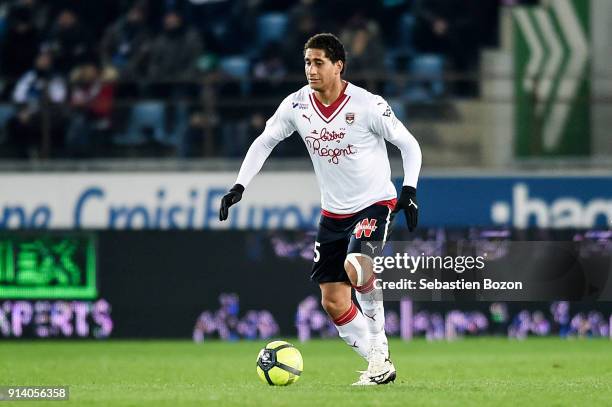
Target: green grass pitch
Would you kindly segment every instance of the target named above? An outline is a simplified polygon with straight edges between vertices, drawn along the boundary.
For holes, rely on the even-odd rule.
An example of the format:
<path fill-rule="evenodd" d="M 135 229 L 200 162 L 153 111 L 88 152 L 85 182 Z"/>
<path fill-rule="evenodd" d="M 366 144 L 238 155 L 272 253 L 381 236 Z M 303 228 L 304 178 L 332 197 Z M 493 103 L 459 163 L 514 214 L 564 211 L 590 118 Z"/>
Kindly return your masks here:
<path fill-rule="evenodd" d="M 95 406 L 289 406 L 293 407 L 358 406 L 468 406 L 479 405 L 510 406 L 612 406 L 612 340 L 592 340 L 530 339 L 521 342 L 504 339 L 476 338 L 455 341 L 430 343 L 420 340 L 405 342 L 394 339 L 391 343 L 392 356 L 398 371 L 398 378 L 395 383 L 386 386 L 355 388 L 348 385 L 358 377 L 356 370 L 365 369 L 365 363 L 340 340 L 316 340 L 302 344 L 292 341 L 301 351 L 304 359 L 304 373 L 297 383 L 288 387 L 271 387 L 261 382 L 255 373 L 255 358 L 264 342 L 243 341 L 232 343 L 214 341 L 197 344 L 185 341 L 115 341 L 97 342 L 41 341 L 29 342 L 3 341 L 0 345 L 0 385 L 70 385 L 70 402 L 52 402 L 52 405 Z M 49 404 L 42 402 L 19 402 L 19 406 Z"/>

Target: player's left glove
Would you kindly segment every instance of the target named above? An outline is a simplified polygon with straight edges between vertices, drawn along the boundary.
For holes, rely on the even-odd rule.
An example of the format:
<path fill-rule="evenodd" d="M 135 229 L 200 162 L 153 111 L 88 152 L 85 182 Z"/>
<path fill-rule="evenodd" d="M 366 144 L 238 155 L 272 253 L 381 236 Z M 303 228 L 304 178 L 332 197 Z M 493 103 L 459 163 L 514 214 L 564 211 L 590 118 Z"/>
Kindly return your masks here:
<path fill-rule="evenodd" d="M 408 229 L 412 232 L 417 226 L 418 222 L 418 206 L 416 196 L 416 188 L 409 186 L 403 186 L 400 196 L 397 202 L 393 212 L 395 214 L 403 209 L 406 217 Z"/>
<path fill-rule="evenodd" d="M 239 202 L 245 189 L 243 185 L 239 184 L 235 184 L 223 198 L 222 198 L 220 207 L 219 216 L 219 220 L 222 221 L 226 220 L 228 217 L 228 211 L 231 206 Z"/>

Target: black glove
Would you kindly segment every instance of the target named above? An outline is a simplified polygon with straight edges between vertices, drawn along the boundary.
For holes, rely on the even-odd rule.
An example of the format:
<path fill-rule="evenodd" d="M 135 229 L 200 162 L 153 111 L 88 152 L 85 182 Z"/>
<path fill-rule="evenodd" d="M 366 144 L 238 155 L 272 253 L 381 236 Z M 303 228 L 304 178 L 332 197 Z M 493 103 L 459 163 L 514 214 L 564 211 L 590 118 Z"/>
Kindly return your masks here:
<path fill-rule="evenodd" d="M 416 196 L 416 188 L 409 186 L 403 186 L 400 196 L 397 202 L 393 212 L 395 214 L 403 209 L 406 217 L 408 229 L 411 233 L 417 226 L 418 222 L 418 206 Z"/>
<path fill-rule="evenodd" d="M 219 216 L 219 220 L 222 221 L 226 220 L 228 217 L 228 211 L 231 206 L 239 202 L 242 198 L 242 194 L 246 188 L 240 184 L 235 184 L 223 198 L 222 198 L 220 207 Z"/>

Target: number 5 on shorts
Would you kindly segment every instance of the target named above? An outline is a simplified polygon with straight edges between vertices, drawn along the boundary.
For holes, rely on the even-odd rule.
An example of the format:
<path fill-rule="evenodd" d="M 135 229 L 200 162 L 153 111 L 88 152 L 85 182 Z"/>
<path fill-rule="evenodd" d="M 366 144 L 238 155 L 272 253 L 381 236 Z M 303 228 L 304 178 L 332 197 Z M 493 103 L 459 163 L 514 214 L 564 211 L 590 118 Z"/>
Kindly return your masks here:
<path fill-rule="evenodd" d="M 320 259 L 320 253 L 318 249 L 318 248 L 321 244 L 320 243 L 315 241 L 314 248 L 314 256 L 313 260 L 315 263 L 319 261 Z"/>

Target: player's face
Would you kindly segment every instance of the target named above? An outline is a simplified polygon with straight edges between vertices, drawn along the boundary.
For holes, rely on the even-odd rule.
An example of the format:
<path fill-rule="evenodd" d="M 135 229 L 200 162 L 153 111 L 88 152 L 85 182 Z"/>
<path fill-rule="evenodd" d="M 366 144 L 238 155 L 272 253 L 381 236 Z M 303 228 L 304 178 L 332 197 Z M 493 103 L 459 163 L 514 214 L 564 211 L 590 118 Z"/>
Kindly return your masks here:
<path fill-rule="evenodd" d="M 339 78 L 342 67 L 342 62 L 338 61 L 334 63 L 327 57 L 324 50 L 320 49 L 308 48 L 305 53 L 304 57 L 305 65 L 305 73 L 310 86 L 314 91 L 321 91 L 326 89 Z"/>

